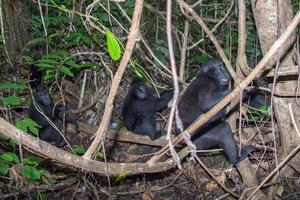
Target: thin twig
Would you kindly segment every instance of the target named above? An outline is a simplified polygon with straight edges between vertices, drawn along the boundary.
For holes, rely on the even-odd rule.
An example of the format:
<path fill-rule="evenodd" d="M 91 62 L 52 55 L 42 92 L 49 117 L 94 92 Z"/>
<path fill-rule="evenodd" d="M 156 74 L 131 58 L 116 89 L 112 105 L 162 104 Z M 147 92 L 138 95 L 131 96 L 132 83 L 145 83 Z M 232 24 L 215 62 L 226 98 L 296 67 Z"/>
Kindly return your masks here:
<path fill-rule="evenodd" d="M 167 36 L 169 53 L 170 63 L 172 72 L 174 89 L 174 93 L 172 105 L 171 110 L 168 121 L 167 136 L 168 141 L 169 139 L 169 148 L 172 156 L 175 161 L 176 162 L 179 169 L 182 169 L 182 165 L 181 165 L 179 157 L 176 152 L 174 146 L 172 142 L 171 136 L 172 126 L 173 122 L 179 94 L 179 85 L 177 77 L 177 72 L 176 68 L 174 52 L 172 40 L 171 19 L 172 0 L 167 0 L 167 13 L 166 22 Z"/>
<path fill-rule="evenodd" d="M 216 49 L 224 63 L 227 69 L 235 83 L 239 83 L 240 81 L 232 67 L 229 60 L 228 59 L 225 54 L 218 41 L 203 21 L 201 17 L 185 2 L 182 0 L 176 0 L 179 5 L 180 5 L 187 10 L 196 21 L 201 27 L 205 32 L 211 41 L 214 45 Z"/>

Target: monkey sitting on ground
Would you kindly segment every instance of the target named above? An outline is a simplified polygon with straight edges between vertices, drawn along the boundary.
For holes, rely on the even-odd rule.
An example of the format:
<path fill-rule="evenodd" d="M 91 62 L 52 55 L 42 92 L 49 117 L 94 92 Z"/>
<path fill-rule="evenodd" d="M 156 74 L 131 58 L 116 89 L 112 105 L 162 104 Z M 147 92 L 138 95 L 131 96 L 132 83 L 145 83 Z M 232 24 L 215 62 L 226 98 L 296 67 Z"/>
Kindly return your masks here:
<path fill-rule="evenodd" d="M 122 114 L 125 126 L 129 130 L 137 134 L 147 135 L 153 140 L 158 138 L 165 134 L 165 130 L 157 130 L 156 125 L 155 117 L 155 113 L 160 111 L 167 107 L 168 103 L 172 99 L 173 95 L 173 91 L 167 91 L 160 93 L 160 98 L 154 90 L 138 79 L 138 78 L 134 77 L 133 79 L 122 107 Z"/>
<path fill-rule="evenodd" d="M 66 106 L 63 105 L 63 104 L 59 104 L 55 106 L 53 114 L 53 121 L 55 126 L 60 130 L 63 126 L 63 120 L 66 124 L 69 123 L 70 123 L 74 125 L 76 133 L 80 132 L 79 131 L 79 126 L 76 120 L 66 114 Z M 55 145 L 59 147 L 63 147 L 66 143 L 66 142 L 62 136 L 57 130 L 56 128 L 49 124 L 49 125 L 40 129 L 39 134 L 39 138 L 44 141 L 46 141 Z"/>
<path fill-rule="evenodd" d="M 60 121 L 65 121 L 65 123 L 70 123 L 74 125 L 77 133 L 80 129 L 76 120 L 66 114 L 66 108 L 63 104 L 59 104 L 54 107 L 53 101 L 51 97 L 47 88 L 41 84 L 36 86 L 33 96 L 37 106 L 40 108 L 40 112 L 32 101 L 29 108 L 29 117 L 33 120 L 38 124 L 40 128 L 39 137 L 40 139 L 48 142 L 53 143 L 57 146 L 62 146 L 63 138 L 55 128 L 51 126 L 45 116 L 55 124 L 59 129 L 62 127 Z"/>
<path fill-rule="evenodd" d="M 30 118 L 36 122 L 40 127 L 45 127 L 49 125 L 48 121 L 46 119 L 38 110 L 33 101 L 35 100 L 37 106 L 39 107 L 40 111 L 52 121 L 53 121 L 53 107 L 54 105 L 51 97 L 47 88 L 41 84 L 35 88 L 33 96 L 34 98 L 31 103 L 29 109 L 29 118 Z"/>
<path fill-rule="evenodd" d="M 185 129 L 198 118 L 201 114 L 205 114 L 207 112 L 220 101 L 230 92 L 229 85 L 230 76 L 222 61 L 218 59 L 211 59 L 204 64 L 196 79 L 192 81 L 181 98 L 178 105 L 179 117 L 181 120 Z M 228 124 L 224 120 L 226 113 L 226 107 L 225 107 L 203 125 L 192 138 L 197 148 L 202 150 L 216 146 L 222 148 L 227 156 L 233 164 L 235 164 L 245 158 L 254 148 L 248 144 L 241 149 L 242 154 L 240 158 L 237 155 L 236 141 L 233 136 L 233 134 Z"/>

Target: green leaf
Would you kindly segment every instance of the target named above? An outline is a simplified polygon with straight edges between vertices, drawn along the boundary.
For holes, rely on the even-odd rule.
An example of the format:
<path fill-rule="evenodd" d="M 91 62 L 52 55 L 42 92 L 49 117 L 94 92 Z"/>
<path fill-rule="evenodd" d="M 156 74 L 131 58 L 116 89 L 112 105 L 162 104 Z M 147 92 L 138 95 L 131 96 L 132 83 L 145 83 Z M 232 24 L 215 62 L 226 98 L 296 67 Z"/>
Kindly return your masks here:
<path fill-rule="evenodd" d="M 29 56 L 22 56 L 21 59 L 24 63 L 28 64 L 32 64 L 33 60 L 33 58 Z"/>
<path fill-rule="evenodd" d="M 85 151 L 85 149 L 81 146 L 77 146 L 73 148 L 73 150 L 76 154 L 77 155 L 82 156 L 80 155 L 84 155 Z"/>
<path fill-rule="evenodd" d="M 14 153 L 10 152 L 6 152 L 0 155 L 0 157 L 1 159 L 8 162 L 12 162 L 17 164 L 20 163 L 19 157 Z"/>
<path fill-rule="evenodd" d="M 36 122 L 29 118 L 26 118 L 22 120 L 16 122 L 16 127 L 25 132 L 28 132 L 28 128 L 30 132 L 34 134 L 32 135 L 38 136 L 39 130 L 39 126 Z"/>
<path fill-rule="evenodd" d="M 13 106 L 20 105 L 20 98 L 16 96 L 7 96 L 9 97 L 4 97 L 3 100 L 5 105 Z"/>
<path fill-rule="evenodd" d="M 97 152 L 96 151 L 95 156 L 99 158 L 104 158 L 104 154 L 101 152 Z"/>
<path fill-rule="evenodd" d="M 198 59 L 199 63 L 203 64 L 208 60 L 208 56 L 204 54 L 200 55 L 199 54 Z"/>
<path fill-rule="evenodd" d="M 100 67 L 99 63 L 92 62 L 90 63 L 83 63 L 79 65 L 78 64 L 78 68 L 86 68 L 95 69 L 99 69 L 101 66 Z"/>
<path fill-rule="evenodd" d="M 115 36 L 112 32 L 108 31 L 106 33 L 107 42 L 107 46 L 109 54 L 112 59 L 112 60 L 116 61 L 120 59 L 121 55 L 121 51 L 119 43 Z"/>
<path fill-rule="evenodd" d="M 0 89 L 5 89 L 12 90 L 21 91 L 27 88 L 27 87 L 23 82 L 22 84 L 18 83 L 6 82 L 2 82 L 4 83 L 0 83 Z"/>
<path fill-rule="evenodd" d="M 128 176 L 128 174 L 124 172 L 121 172 L 118 176 L 115 181 L 116 183 L 122 180 Z"/>
<path fill-rule="evenodd" d="M 265 115 L 269 115 L 268 110 L 268 106 L 266 105 L 262 105 L 264 106 L 259 107 L 259 111 L 263 114 Z"/>
<path fill-rule="evenodd" d="M 42 59 L 37 61 L 37 63 L 44 63 L 52 65 L 56 65 L 57 64 L 57 60 L 55 60 L 52 58 L 42 58 Z"/>
<path fill-rule="evenodd" d="M 47 80 L 54 78 L 55 75 L 54 70 L 50 69 L 51 70 L 46 70 L 46 74 L 44 75 L 44 79 Z"/>
<path fill-rule="evenodd" d="M 29 156 L 25 156 L 23 160 L 24 162 L 24 164 L 33 165 L 35 165 L 39 163 L 44 159 L 41 158 L 36 156 L 28 155 Z"/>
<path fill-rule="evenodd" d="M 82 40 L 84 44 L 89 45 L 90 45 L 90 44 L 92 40 L 91 38 L 86 36 L 82 36 L 81 39 Z"/>
<path fill-rule="evenodd" d="M 77 68 L 79 67 L 79 63 L 78 65 L 74 60 L 69 60 L 66 62 L 64 63 L 72 67 Z"/>
<path fill-rule="evenodd" d="M 7 175 L 9 171 L 9 165 L 6 163 L 4 163 L 0 162 L 0 174 L 5 175 Z"/>
<path fill-rule="evenodd" d="M 55 67 L 51 64 L 45 63 L 38 63 L 34 65 L 40 68 L 52 69 Z"/>
<path fill-rule="evenodd" d="M 118 119 L 117 120 L 114 124 L 115 124 L 112 128 L 112 129 L 117 130 L 119 130 L 124 127 L 124 122 L 122 120 Z"/>
<path fill-rule="evenodd" d="M 69 68 L 65 66 L 61 66 L 59 69 L 59 71 L 71 77 L 74 77 L 74 75 L 71 71 L 70 68 Z"/>
<path fill-rule="evenodd" d="M 38 180 L 40 180 L 41 176 L 41 174 L 39 170 L 34 167 L 28 165 L 24 165 L 22 169 L 22 172 L 23 176 L 29 179 Z"/>
<path fill-rule="evenodd" d="M 31 45 L 42 44 L 46 43 L 46 39 L 43 37 L 38 37 L 40 38 L 36 38 L 28 42 L 27 45 Z"/>

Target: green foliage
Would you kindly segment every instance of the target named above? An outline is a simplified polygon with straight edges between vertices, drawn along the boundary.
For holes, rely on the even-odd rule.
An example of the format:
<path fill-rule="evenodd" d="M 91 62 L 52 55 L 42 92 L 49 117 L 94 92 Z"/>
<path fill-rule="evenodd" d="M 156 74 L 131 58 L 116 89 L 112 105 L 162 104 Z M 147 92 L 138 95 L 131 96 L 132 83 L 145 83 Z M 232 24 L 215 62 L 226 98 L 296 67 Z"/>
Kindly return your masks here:
<path fill-rule="evenodd" d="M 85 149 L 81 146 L 76 146 L 73 148 L 73 152 L 75 152 L 75 154 L 80 156 L 84 155 L 85 151 Z"/>
<path fill-rule="evenodd" d="M 249 116 L 248 117 L 250 122 L 254 122 L 256 123 L 264 119 L 265 118 L 270 116 L 269 112 L 268 111 L 268 106 L 266 105 L 261 106 L 259 109 L 256 109 L 250 108 Z"/>
<path fill-rule="evenodd" d="M 34 167 L 28 165 L 24 165 L 22 168 L 22 175 L 27 178 L 29 179 L 36 180 L 40 180 L 41 178 L 41 172 L 37 169 Z"/>
<path fill-rule="evenodd" d="M 121 55 L 121 49 L 118 41 L 113 33 L 109 31 L 106 32 L 107 42 L 107 46 L 109 54 L 112 59 L 112 60 L 116 61 L 120 59 Z"/>
<path fill-rule="evenodd" d="M 9 169 L 9 165 L 6 163 L 4 163 L 0 161 L 0 174 L 3 175 L 8 175 Z"/>
<path fill-rule="evenodd" d="M 43 159 L 39 157 L 31 155 L 26 155 L 23 160 L 24 164 L 31 165 L 36 165 L 40 163 Z"/>
<path fill-rule="evenodd" d="M 117 121 L 113 123 L 114 125 L 112 128 L 112 129 L 117 130 L 119 130 L 124 127 L 124 124 L 122 120 L 118 119 L 117 120 Z"/>
<path fill-rule="evenodd" d="M 125 179 L 128 175 L 127 173 L 121 172 L 117 177 L 115 181 L 115 183 L 120 182 L 120 181 Z"/>
<path fill-rule="evenodd" d="M 0 160 L 1 159 L 4 161 L 11 163 L 19 164 L 20 163 L 20 159 L 19 158 L 15 153 L 9 152 L 4 152 L 6 153 L 2 153 L 0 156 Z"/>
<path fill-rule="evenodd" d="M 1 83 L 0 84 L 0 89 L 12 90 L 17 92 L 21 92 L 28 87 L 24 84 L 26 83 L 22 83 L 8 82 L 3 82 Z"/>
<path fill-rule="evenodd" d="M 36 122 L 29 118 L 26 118 L 17 122 L 16 123 L 16 127 L 25 132 L 28 132 L 28 129 L 33 135 L 38 136 L 39 130 L 39 126 Z"/>
<path fill-rule="evenodd" d="M 16 96 L 10 96 L 6 97 L 3 97 L 4 104 L 10 106 L 15 106 L 20 105 L 20 98 Z"/>

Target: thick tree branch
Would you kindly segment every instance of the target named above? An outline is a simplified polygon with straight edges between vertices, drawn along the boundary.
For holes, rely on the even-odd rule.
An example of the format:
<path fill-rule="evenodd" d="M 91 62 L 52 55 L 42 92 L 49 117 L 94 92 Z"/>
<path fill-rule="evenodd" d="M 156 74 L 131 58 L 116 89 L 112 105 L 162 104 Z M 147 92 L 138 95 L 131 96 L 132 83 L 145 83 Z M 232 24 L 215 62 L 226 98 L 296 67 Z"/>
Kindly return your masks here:
<path fill-rule="evenodd" d="M 117 176 L 122 173 L 129 175 L 137 174 L 152 173 L 165 171 L 174 167 L 175 163 L 172 158 L 160 163 L 156 163 L 155 166 L 151 166 L 145 163 L 106 163 L 93 160 L 89 159 L 85 159 L 76 155 L 70 153 L 56 147 L 46 142 L 42 141 L 37 138 L 23 132 L 2 118 L 0 116 L 0 132 L 4 135 L 17 141 L 31 149 L 38 154 L 54 160 L 66 165 L 97 173 L 104 176 L 108 173 L 112 176 Z M 178 153 L 180 159 L 183 159 L 188 153 L 187 149 L 185 148 Z"/>

